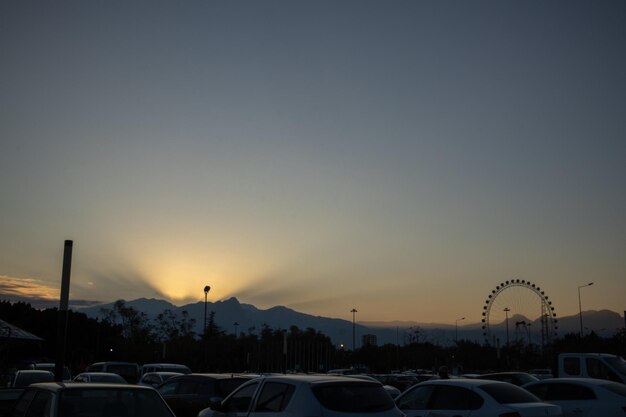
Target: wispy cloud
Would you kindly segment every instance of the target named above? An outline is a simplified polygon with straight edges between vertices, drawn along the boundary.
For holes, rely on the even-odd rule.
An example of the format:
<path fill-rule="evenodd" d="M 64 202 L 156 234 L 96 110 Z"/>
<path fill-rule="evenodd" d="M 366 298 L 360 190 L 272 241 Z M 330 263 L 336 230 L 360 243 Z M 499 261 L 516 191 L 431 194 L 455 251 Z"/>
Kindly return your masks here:
<path fill-rule="evenodd" d="M 51 300 L 58 299 L 61 291 L 57 288 L 53 288 L 36 279 L 26 278 L 17 278 L 5 276 L 0 276 L 0 295 L 5 296 L 11 296 L 44 299 Z"/>
<path fill-rule="evenodd" d="M 12 302 L 25 302 L 36 308 L 50 308 L 59 307 L 60 289 L 51 287 L 40 280 L 29 278 L 20 278 L 5 276 L 0 276 L 0 298 Z M 70 302 L 70 307 L 82 307 L 89 306 L 101 303 L 100 301 L 77 299 L 72 299 Z"/>

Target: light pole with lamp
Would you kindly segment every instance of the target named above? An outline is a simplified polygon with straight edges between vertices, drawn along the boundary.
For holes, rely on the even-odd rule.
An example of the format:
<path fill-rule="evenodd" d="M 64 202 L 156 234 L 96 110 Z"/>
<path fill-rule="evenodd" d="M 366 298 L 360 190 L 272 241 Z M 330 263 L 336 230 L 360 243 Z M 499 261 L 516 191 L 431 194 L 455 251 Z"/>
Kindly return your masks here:
<path fill-rule="evenodd" d="M 508 318 L 508 314 L 510 310 L 507 306 L 503 311 L 505 312 L 506 318 L 506 329 L 507 343 L 507 347 L 509 347 L 509 329 Z"/>
<path fill-rule="evenodd" d="M 355 313 L 359 312 L 354 308 L 351 311 L 351 312 L 353 316 L 353 333 L 352 342 L 353 352 L 355 349 Z"/>
<path fill-rule="evenodd" d="M 466 318 L 464 317 L 460 318 L 455 320 L 455 343 L 459 344 L 458 343 L 458 322 L 463 320 Z"/>
<path fill-rule="evenodd" d="M 584 285 L 578 286 L 578 293 L 579 309 L 580 329 L 579 337 L 583 337 L 583 326 L 582 311 L 581 300 L 580 289 L 586 287 L 591 286 L 595 283 L 591 282 L 589 283 Z"/>
<path fill-rule="evenodd" d="M 204 319 L 203 336 L 205 336 L 206 338 L 207 318 L 207 297 L 210 290 L 210 286 L 206 285 L 204 288 L 205 301 L 204 302 Z"/>

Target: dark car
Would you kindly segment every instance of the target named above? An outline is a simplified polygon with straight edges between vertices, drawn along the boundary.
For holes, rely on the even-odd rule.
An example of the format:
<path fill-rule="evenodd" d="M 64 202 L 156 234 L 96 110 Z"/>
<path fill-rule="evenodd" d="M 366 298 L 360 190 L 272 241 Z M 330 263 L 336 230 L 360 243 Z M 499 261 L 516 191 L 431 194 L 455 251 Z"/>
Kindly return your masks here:
<path fill-rule="evenodd" d="M 208 407 L 212 403 L 219 402 L 239 386 L 250 379 L 255 377 L 253 376 L 226 374 L 209 374 L 193 373 L 173 377 L 164 382 L 157 387 L 158 391 L 174 412 L 177 417 L 196 417 L 199 411 Z"/>
<path fill-rule="evenodd" d="M 518 386 L 521 386 L 528 383 L 538 381 L 538 378 L 528 373 L 522 372 L 500 372 L 496 373 L 492 373 L 479 375 L 477 378 L 482 379 L 494 380 L 511 383 Z"/>
<path fill-rule="evenodd" d="M 26 388 L 16 403 L 11 417 L 71 417 L 80 416 L 119 417 L 175 417 L 158 392 L 151 388 L 133 385 L 110 384 L 73 383 L 42 383 L 34 384 Z"/>
<path fill-rule="evenodd" d="M 31 384 L 41 382 L 50 382 L 54 381 L 54 375 L 52 372 L 44 370 L 17 370 L 10 384 L 11 387 L 25 387 Z"/>
<path fill-rule="evenodd" d="M 97 362 L 90 365 L 86 370 L 86 372 L 106 372 L 118 374 L 126 381 L 130 384 L 134 384 L 138 382 L 139 378 L 139 367 L 137 363 L 129 362 L 109 361 L 111 362 Z"/>

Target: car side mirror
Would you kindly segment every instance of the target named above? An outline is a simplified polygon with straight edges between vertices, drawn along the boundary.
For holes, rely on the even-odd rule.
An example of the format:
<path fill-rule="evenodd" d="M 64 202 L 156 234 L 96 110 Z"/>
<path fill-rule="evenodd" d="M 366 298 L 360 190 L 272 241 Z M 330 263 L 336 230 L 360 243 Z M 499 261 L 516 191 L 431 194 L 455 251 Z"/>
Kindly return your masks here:
<path fill-rule="evenodd" d="M 222 403 L 223 399 L 219 397 L 211 397 L 209 400 L 209 407 L 211 410 L 218 411 L 223 411 Z"/>

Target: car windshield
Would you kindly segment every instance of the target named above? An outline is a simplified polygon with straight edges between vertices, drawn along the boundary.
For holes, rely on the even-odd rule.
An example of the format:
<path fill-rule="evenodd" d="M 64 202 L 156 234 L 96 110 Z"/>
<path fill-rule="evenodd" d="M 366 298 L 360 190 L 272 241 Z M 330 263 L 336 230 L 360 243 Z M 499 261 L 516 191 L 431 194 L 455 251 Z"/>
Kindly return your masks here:
<path fill-rule="evenodd" d="M 96 415 L 105 417 L 122 416 L 145 417 L 173 417 L 173 415 L 156 391 L 148 390 L 104 388 L 100 389 L 73 389 L 62 391 L 59 416 L 92 416 Z"/>
<path fill-rule="evenodd" d="M 391 397 L 381 386 L 376 384 L 342 383 L 334 383 L 332 384 L 321 384 L 313 387 L 312 390 L 315 396 L 322 405 L 326 408 L 334 411 L 360 413 L 364 414 L 378 412 L 392 409 L 395 405 Z"/>
<path fill-rule="evenodd" d="M 521 403 L 538 402 L 542 401 L 539 398 L 520 387 L 510 384 L 485 384 L 478 387 L 488 394 L 500 404 L 508 404 Z"/>
<path fill-rule="evenodd" d="M 623 358 L 619 357 L 607 357 L 609 358 L 605 358 L 606 362 L 617 371 L 622 375 L 626 375 L 626 362 Z"/>

